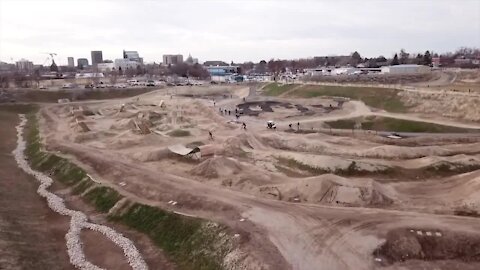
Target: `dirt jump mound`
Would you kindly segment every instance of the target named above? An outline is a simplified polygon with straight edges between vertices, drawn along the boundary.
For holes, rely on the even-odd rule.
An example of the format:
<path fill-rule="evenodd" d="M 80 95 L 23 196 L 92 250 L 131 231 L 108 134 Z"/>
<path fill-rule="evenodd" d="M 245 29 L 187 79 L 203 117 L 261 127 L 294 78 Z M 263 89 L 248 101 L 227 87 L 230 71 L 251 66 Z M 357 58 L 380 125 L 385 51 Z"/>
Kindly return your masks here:
<path fill-rule="evenodd" d="M 234 157 L 243 156 L 250 150 L 254 148 L 248 141 L 248 140 L 246 136 L 242 134 L 242 135 L 234 137 L 230 137 L 226 139 L 223 143 L 223 151 L 221 151 L 223 155 L 228 156 Z"/>
<path fill-rule="evenodd" d="M 207 178 L 215 178 L 229 176 L 237 174 L 242 171 L 243 166 L 237 161 L 233 159 L 224 157 L 213 157 L 204 161 L 193 168 L 189 171 L 192 175 L 201 176 Z"/>
<path fill-rule="evenodd" d="M 418 260 L 458 260 L 466 262 L 480 262 L 480 235 L 476 234 L 459 232 L 445 231 L 433 229 L 425 229 L 413 228 L 411 229 L 398 229 L 388 232 L 385 243 L 374 251 L 374 256 L 382 258 L 388 263 L 415 259 Z"/>
<path fill-rule="evenodd" d="M 387 188 L 373 180 L 369 179 L 348 179 L 331 174 L 326 174 L 321 176 L 301 179 L 295 182 L 277 186 L 283 200 L 292 201 L 351 206 L 387 205 L 394 203 L 395 194 L 393 190 Z"/>

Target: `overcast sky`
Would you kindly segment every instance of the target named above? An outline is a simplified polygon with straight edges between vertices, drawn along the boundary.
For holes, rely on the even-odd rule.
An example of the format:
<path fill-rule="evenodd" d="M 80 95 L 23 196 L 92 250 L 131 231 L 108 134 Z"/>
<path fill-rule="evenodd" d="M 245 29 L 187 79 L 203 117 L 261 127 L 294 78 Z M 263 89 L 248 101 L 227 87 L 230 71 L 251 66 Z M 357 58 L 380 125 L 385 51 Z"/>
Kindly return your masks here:
<path fill-rule="evenodd" d="M 422 52 L 429 50 L 440 52 L 450 51 L 462 46 L 480 46 L 480 0 L 455 0 L 451 1 L 433 0 L 381 0 L 277 1 L 200 1 L 158 1 L 136 0 L 127 1 L 67 0 L 0 0 L 0 61 L 13 62 L 23 57 L 43 65 L 47 55 L 42 52 L 56 52 L 59 64 L 65 64 L 68 56 L 90 58 L 90 50 L 102 50 L 104 59 L 122 58 L 122 50 L 137 50 L 146 62 L 161 62 L 163 54 L 183 54 L 185 58 L 190 53 L 202 62 L 206 60 L 243 61 L 277 58 L 288 59 L 328 55 L 349 54 L 356 50 L 364 57 L 383 55 L 389 57 L 402 48 L 410 52 Z"/>

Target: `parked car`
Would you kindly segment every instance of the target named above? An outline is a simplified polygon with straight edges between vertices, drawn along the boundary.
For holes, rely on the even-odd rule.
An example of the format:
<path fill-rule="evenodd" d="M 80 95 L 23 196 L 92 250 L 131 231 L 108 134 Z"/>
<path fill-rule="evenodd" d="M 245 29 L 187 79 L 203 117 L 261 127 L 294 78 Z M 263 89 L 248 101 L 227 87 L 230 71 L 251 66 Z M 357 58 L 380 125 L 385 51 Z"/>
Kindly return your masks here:
<path fill-rule="evenodd" d="M 47 87 L 43 85 L 41 85 L 40 84 L 39 89 L 47 89 Z"/>
<path fill-rule="evenodd" d="M 155 82 L 152 80 L 148 80 L 145 85 L 148 87 L 150 87 L 155 86 Z"/>

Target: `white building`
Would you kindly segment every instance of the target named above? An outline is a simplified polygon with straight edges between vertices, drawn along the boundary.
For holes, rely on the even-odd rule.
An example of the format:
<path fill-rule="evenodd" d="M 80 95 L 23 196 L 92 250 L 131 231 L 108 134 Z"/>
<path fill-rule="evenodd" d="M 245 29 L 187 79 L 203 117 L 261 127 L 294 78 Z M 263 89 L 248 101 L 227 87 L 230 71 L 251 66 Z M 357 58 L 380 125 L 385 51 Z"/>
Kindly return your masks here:
<path fill-rule="evenodd" d="M 332 75 L 350 75 L 354 74 L 357 70 L 356 68 L 350 67 L 340 67 L 342 68 L 337 68 L 332 71 Z"/>
<path fill-rule="evenodd" d="M 322 67 L 317 67 L 319 68 L 304 69 L 304 75 L 316 76 L 327 75 L 332 75 L 332 68 Z"/>
<path fill-rule="evenodd" d="M 97 66 L 99 72 L 110 72 L 117 69 L 115 65 L 115 63 L 98 63 Z"/>
<path fill-rule="evenodd" d="M 115 59 L 114 66 L 118 71 L 120 69 L 124 71 L 128 69 L 136 69 L 138 65 L 139 67 L 141 64 L 140 62 L 134 61 L 127 59 Z"/>
<path fill-rule="evenodd" d="M 141 64 L 143 64 L 143 58 L 140 57 L 138 52 L 136 51 L 125 51 L 124 49 L 123 54 L 123 59 L 124 59 L 137 62 Z"/>
<path fill-rule="evenodd" d="M 19 71 L 24 71 L 24 72 L 28 71 L 32 71 L 33 69 L 33 62 L 29 61 L 25 59 L 22 59 L 16 62 L 16 66 Z"/>
<path fill-rule="evenodd" d="M 387 66 L 381 67 L 381 73 L 384 74 L 412 74 L 427 73 L 431 71 L 431 68 L 427 66 L 411 64 L 405 64 L 403 65 Z"/>
<path fill-rule="evenodd" d="M 74 68 L 73 67 L 75 66 L 74 59 L 73 57 L 69 57 L 67 58 L 68 60 L 68 67 Z"/>
<path fill-rule="evenodd" d="M 76 73 L 75 76 L 76 79 L 87 78 L 104 78 L 104 77 L 103 73 Z"/>
<path fill-rule="evenodd" d="M 163 55 L 163 64 L 166 65 L 174 65 L 178 64 L 183 63 L 183 55 L 179 54 L 177 55 Z M 198 59 L 197 60 L 198 62 Z"/>

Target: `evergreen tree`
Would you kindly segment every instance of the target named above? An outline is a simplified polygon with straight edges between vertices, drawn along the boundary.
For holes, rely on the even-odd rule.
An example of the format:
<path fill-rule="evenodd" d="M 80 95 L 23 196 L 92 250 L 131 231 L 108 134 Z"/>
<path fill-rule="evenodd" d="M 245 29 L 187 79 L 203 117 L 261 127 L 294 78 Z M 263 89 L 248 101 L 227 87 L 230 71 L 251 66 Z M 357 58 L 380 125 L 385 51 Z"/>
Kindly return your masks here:
<path fill-rule="evenodd" d="M 406 52 L 405 49 L 401 49 L 400 54 L 400 61 L 399 59 L 400 64 L 406 64 L 408 63 L 409 53 Z"/>
<path fill-rule="evenodd" d="M 417 54 L 415 63 L 420 65 L 423 64 L 423 60 L 424 56 L 423 55 L 419 53 L 420 54 Z"/>
<path fill-rule="evenodd" d="M 351 56 L 351 63 L 352 65 L 356 65 L 362 62 L 362 58 L 358 52 L 356 50 Z"/>
<path fill-rule="evenodd" d="M 395 54 L 391 63 L 392 67 L 394 65 L 399 65 L 398 55 L 396 54 Z"/>
<path fill-rule="evenodd" d="M 430 66 L 432 63 L 432 58 L 430 52 L 427 50 L 424 55 L 423 58 L 423 65 L 425 65 Z"/>

